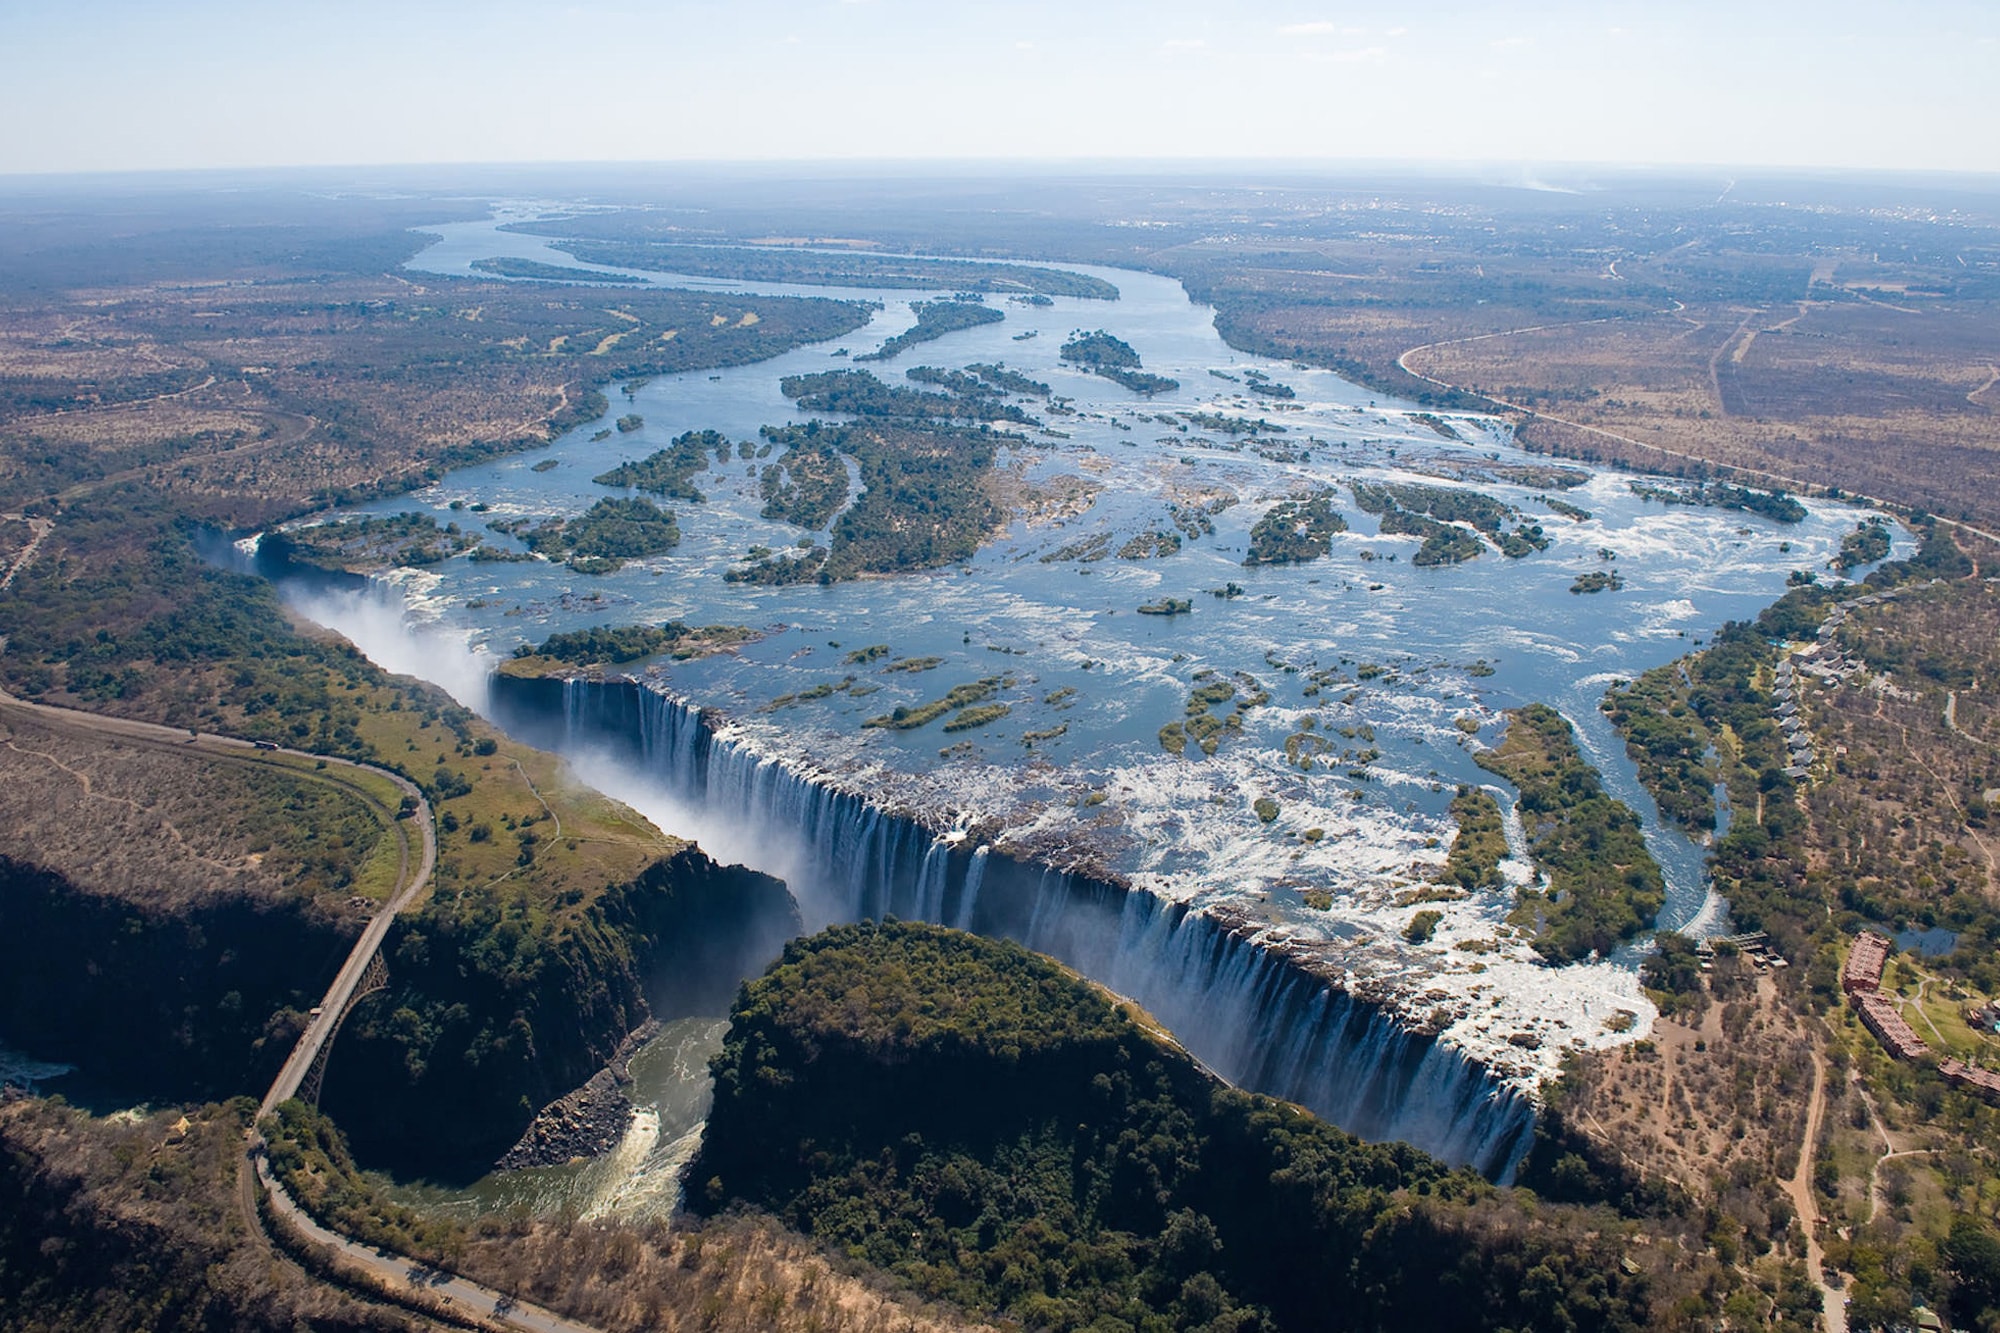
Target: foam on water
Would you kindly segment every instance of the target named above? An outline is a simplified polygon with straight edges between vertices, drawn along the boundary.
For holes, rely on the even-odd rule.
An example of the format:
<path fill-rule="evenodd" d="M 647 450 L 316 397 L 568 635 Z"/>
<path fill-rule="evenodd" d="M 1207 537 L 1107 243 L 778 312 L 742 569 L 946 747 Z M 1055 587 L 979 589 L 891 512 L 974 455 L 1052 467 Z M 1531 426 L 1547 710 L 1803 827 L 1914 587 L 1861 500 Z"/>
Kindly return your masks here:
<path fill-rule="evenodd" d="M 706 505 L 678 505 L 682 547 L 591 581 L 544 562 L 442 565 L 365 594 L 298 593 L 303 610 L 349 633 L 376 662 L 442 682 L 457 698 L 570 755 L 581 775 L 728 859 L 784 876 L 811 925 L 891 912 L 1017 937 L 1153 1008 L 1197 1056 L 1228 1076 L 1314 1106 L 1346 1126 L 1497 1168 L 1532 1116 L 1532 1096 L 1569 1050 L 1642 1036 L 1653 1017 L 1628 962 L 1546 968 L 1504 923 L 1513 890 L 1535 879 L 1511 794 L 1503 789 L 1509 891 L 1418 905 L 1454 834 L 1446 808 L 1458 783 L 1489 784 L 1456 720 L 1471 717 L 1489 739 L 1501 709 L 1537 699 L 1560 707 L 1612 792 L 1637 808 L 1670 887 L 1664 922 L 1714 923 L 1726 909 L 1707 892 L 1700 849 L 1660 821 L 1597 703 L 1605 684 L 1672 659 L 1707 627 L 1747 617 L 1782 593 L 1789 572 L 1830 558 L 1859 511 L 1816 502 L 1803 524 L 1640 501 L 1623 475 L 1591 474 L 1567 494 L 1594 514 L 1582 523 L 1541 512 L 1549 462 L 1517 449 L 1504 422 L 1454 415 L 1459 444 L 1331 375 L 1235 353 L 1175 282 L 1150 275 L 1090 268 L 1121 288 L 1116 304 L 1061 298 L 871 367 L 892 382 L 904 365 L 1003 361 L 1074 398 L 1063 441 L 1021 432 L 1001 452 L 1029 486 L 1066 474 L 1103 484 L 1089 505 L 1056 521 L 1015 522 L 970 560 L 926 574 L 829 586 L 753 587 L 719 577 L 753 545 L 790 546 L 798 531 L 762 517 L 755 475 L 734 466 L 705 474 Z M 526 458 L 481 464 L 365 513 L 481 502 L 504 514 L 576 513 L 605 492 L 587 478 L 701 427 L 752 440 L 759 425 L 797 420 L 775 388 L 779 376 L 847 365 L 809 346 L 757 365 L 655 379 L 613 410 L 642 412 L 642 430 L 600 443 L 587 422 L 547 451 L 564 466 L 533 473 Z M 763 636 L 724 655 L 633 666 L 640 684 L 571 682 L 548 709 L 488 693 L 493 657 L 559 630 L 672 620 L 750 625 Z M 1513 561 L 1490 551 L 1463 566 L 1415 567 L 1416 539 L 1384 534 L 1346 502 L 1354 479 L 1452 486 L 1456 476 L 1541 522 L 1550 549 Z M 1249 531 L 1269 501 L 1332 485 L 1352 525 L 1320 562 L 1245 568 Z M 1213 758 L 1173 758 L 1157 741 L 1204 671 L 1250 674 L 1271 700 L 1242 713 Z M 1238 499 L 1169 559 L 1043 560 L 1085 536 L 1123 539 L 1167 525 L 1166 502 L 1191 488 Z M 1067 330 L 1102 326 L 1128 340 L 1181 388 L 1143 401 L 1055 360 Z M 990 676 L 1011 713 L 960 738 L 861 726 L 865 719 Z M 418 264 L 449 273 L 486 254 L 571 262 L 540 239 L 455 223 Z M 1279 421 L 1264 451 L 1152 418 L 1195 409 Z M 945 662 L 930 673 L 886 673 L 845 656 L 871 642 Z M 1207 374 L 1253 367 L 1299 390 L 1292 404 L 1258 399 Z M 910 293 L 871 293 L 884 309 L 850 347 L 907 327 Z M 1605 567 L 1599 549 L 1613 550 L 1626 591 L 1571 595 L 1577 573 Z M 1305 769 L 1286 757 L 1285 739 L 1308 723 L 1337 750 Z M 1167 595 L 1195 603 L 1187 616 L 1136 616 L 1136 605 Z M 1422 946 L 1401 937 L 1423 907 L 1444 915 Z M 708 282 L 701 288 L 827 296 L 826 289 Z M 1261 795 L 1279 802 L 1275 820 L 1254 812 Z"/>

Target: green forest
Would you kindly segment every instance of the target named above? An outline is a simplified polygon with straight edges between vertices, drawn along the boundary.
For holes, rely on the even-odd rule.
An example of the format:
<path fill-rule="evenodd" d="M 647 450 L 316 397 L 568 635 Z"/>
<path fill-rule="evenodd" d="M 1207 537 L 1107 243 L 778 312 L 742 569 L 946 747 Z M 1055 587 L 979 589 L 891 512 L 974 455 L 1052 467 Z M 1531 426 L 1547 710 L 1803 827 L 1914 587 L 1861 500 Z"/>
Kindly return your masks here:
<path fill-rule="evenodd" d="M 1028 422 L 1030 418 L 1020 407 L 989 397 L 970 397 L 908 389 L 887 385 L 870 371 L 838 370 L 786 377 L 780 381 L 781 392 L 804 412 L 839 413 L 884 420 L 951 420 Z"/>
<path fill-rule="evenodd" d="M 1523 889 L 1513 918 L 1532 931 L 1535 948 L 1552 963 L 1565 963 L 1605 954 L 1648 928 L 1664 903 L 1664 884 L 1658 867 L 1644 844 L 1638 818 L 1628 807 L 1604 791 L 1598 773 L 1582 757 L 1568 721 L 1547 705 L 1534 704 L 1508 711 L 1508 733 L 1500 746 L 1476 754 L 1479 765 L 1506 778 L 1520 790 L 1518 809 L 1535 859 L 1549 877 L 1547 891 Z"/>
<path fill-rule="evenodd" d="M 943 337 L 949 333 L 1003 321 L 1005 317 L 1002 311 L 988 307 L 976 299 L 952 299 L 948 300 L 912 303 L 911 310 L 917 321 L 912 328 L 886 339 L 877 351 L 853 357 L 856 362 L 887 360 L 914 346 Z"/>
<path fill-rule="evenodd" d="M 600 485 L 632 488 L 665 498 L 700 504 L 706 498 L 693 482 L 694 475 L 708 468 L 711 456 L 727 457 L 732 445 L 715 430 L 690 431 L 675 439 L 666 447 L 641 460 L 625 463 L 594 477 L 593 481 Z"/>
<path fill-rule="evenodd" d="M 1331 536 L 1347 530 L 1346 518 L 1331 506 L 1335 492 L 1329 488 L 1322 488 L 1305 497 L 1281 501 L 1264 514 L 1251 529 L 1249 550 L 1242 562 L 1247 566 L 1283 563 L 1302 563 L 1327 555 L 1331 548 Z"/>
<path fill-rule="evenodd" d="M 688 1181 L 692 1205 L 705 1212 L 749 1203 L 928 1294 L 1039 1330 L 1530 1329 L 1667 1327 L 1707 1309 L 1724 1273 L 1616 1214 L 1542 1202 L 1396 1144 L 1369 1145 L 1283 1103 L 1229 1089 L 1202 1071 L 1143 1015 L 1050 960 L 1015 946 L 926 925 L 891 922 L 843 926 L 789 945 L 779 963 L 738 995 L 724 1049 L 714 1061 L 717 1101 Z"/>
<path fill-rule="evenodd" d="M 1060 350 L 1061 359 L 1081 367 L 1135 392 L 1148 396 L 1177 389 L 1179 384 L 1177 380 L 1143 371 L 1140 355 L 1126 342 L 1103 330 L 1075 334 Z"/>
<path fill-rule="evenodd" d="M 626 499 L 602 498 L 582 515 L 568 519 L 553 519 L 519 530 L 516 535 L 535 553 L 563 562 L 578 573 L 601 574 L 613 572 L 629 560 L 661 554 L 677 546 L 681 537 L 673 512 L 660 509 L 642 496 Z"/>
<path fill-rule="evenodd" d="M 998 294 L 1031 293 L 1115 301 L 1118 289 L 1102 279 L 1065 270 L 1024 265 L 863 254 L 832 254 L 767 247 L 729 246 L 604 239 L 564 239 L 556 245 L 585 263 L 698 276 L 813 285 L 942 291 L 974 291 Z M 551 235 L 574 236 L 579 229 L 573 219 L 523 225 L 520 229 Z"/>

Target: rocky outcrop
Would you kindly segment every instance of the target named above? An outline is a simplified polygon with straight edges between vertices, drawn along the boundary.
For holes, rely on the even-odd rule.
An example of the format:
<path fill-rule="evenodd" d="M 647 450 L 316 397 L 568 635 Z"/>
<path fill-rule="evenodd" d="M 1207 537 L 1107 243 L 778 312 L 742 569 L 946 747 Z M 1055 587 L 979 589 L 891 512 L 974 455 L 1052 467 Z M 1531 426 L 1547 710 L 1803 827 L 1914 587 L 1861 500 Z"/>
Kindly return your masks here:
<path fill-rule="evenodd" d="M 595 1073 L 582 1085 L 542 1109 L 519 1141 L 494 1164 L 496 1170 L 514 1170 L 532 1167 L 558 1165 L 580 1158 L 600 1156 L 616 1145 L 626 1132 L 631 1118 L 629 1058 L 660 1029 L 658 1022 L 650 1020 L 627 1037 L 609 1065 Z"/>
<path fill-rule="evenodd" d="M 446 895 L 399 923 L 384 946 L 391 986 L 353 1011 L 331 1056 L 322 1101 L 364 1163 L 447 1180 L 475 1177 L 522 1138 L 539 1108 L 561 1099 L 613 1060 L 624 1037 L 647 1020 L 724 1012 L 741 979 L 757 973 L 801 927 L 796 909 L 782 881 L 739 867 L 723 867 L 692 845 L 651 865 L 640 876 L 583 900 L 550 904 L 541 918 L 488 898 L 468 905 Z"/>

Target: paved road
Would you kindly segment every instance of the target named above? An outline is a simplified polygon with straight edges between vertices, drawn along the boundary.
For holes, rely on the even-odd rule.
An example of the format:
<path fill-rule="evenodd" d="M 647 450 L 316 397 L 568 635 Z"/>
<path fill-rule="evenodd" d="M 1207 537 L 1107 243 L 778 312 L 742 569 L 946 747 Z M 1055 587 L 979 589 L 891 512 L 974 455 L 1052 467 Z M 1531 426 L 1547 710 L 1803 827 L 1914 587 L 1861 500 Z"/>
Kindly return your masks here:
<path fill-rule="evenodd" d="M 271 1112 L 280 1103 L 291 1098 L 334 1031 L 361 978 L 377 954 L 396 916 L 414 903 L 429 884 L 436 862 L 435 826 L 430 806 L 415 785 L 402 777 L 365 765 L 352 765 L 392 779 L 416 805 L 408 823 L 417 825 L 421 838 L 421 855 L 414 874 L 410 873 L 406 839 L 403 873 L 397 889 L 383 909 L 372 918 L 341 968 L 309 1024 L 260 1105 L 260 1117 Z"/>
<path fill-rule="evenodd" d="M 296 1205 L 270 1173 L 267 1161 L 260 1156 L 255 1163 L 258 1175 L 283 1223 L 308 1242 L 330 1249 L 342 1266 L 364 1273 L 382 1287 L 392 1300 L 400 1298 L 425 1313 L 435 1313 L 438 1305 L 457 1315 L 536 1333 L 598 1333 L 592 1327 L 571 1321 L 540 1307 L 512 1300 L 497 1291 L 403 1256 L 367 1247 L 322 1227 Z"/>
<path fill-rule="evenodd" d="M 337 1020 L 398 914 L 417 901 L 430 882 L 437 858 L 433 814 L 420 789 L 401 775 L 370 765 L 208 733 L 191 735 L 186 730 L 32 703 L 0 689 L 0 713 L 22 713 L 53 729 L 94 734 L 141 747 L 236 762 L 258 762 L 270 755 L 288 755 L 328 764 L 328 769 L 300 770 L 287 766 L 285 772 L 339 785 L 358 794 L 383 813 L 403 843 L 403 862 L 396 891 L 364 930 L 327 991 L 319 1010 L 260 1104 L 259 1118 L 292 1096 L 337 1024 Z M 302 1210 L 270 1173 L 261 1138 L 253 1128 L 248 1137 L 242 1188 L 244 1205 L 253 1225 L 257 1224 L 250 1162 L 276 1213 L 295 1234 L 331 1249 L 339 1262 L 372 1278 L 388 1299 L 427 1316 L 453 1318 L 534 1333 L 596 1333 L 590 1328 L 412 1259 L 371 1249 L 323 1228 Z M 415 805 L 409 818 L 400 820 L 372 793 L 331 770 L 365 771 L 392 782 Z M 412 858 L 409 828 L 418 829 L 421 851 Z"/>

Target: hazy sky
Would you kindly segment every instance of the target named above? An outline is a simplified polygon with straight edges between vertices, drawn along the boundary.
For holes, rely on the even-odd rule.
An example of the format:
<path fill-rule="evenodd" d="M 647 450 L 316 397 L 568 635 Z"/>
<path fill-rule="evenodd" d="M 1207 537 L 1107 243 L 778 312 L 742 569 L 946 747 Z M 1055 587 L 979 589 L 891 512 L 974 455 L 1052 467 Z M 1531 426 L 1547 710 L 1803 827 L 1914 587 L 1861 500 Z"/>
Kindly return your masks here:
<path fill-rule="evenodd" d="M 2000 5 L 1991 0 L 1909 0 L 1896 4 L 1659 0 L 1643 3 L 1218 2 L 1097 0 L 758 0 L 551 4 L 496 0 L 0 0 L 0 172 L 405 162 L 936 157 L 1272 157 L 1751 164 L 2000 171 Z"/>

